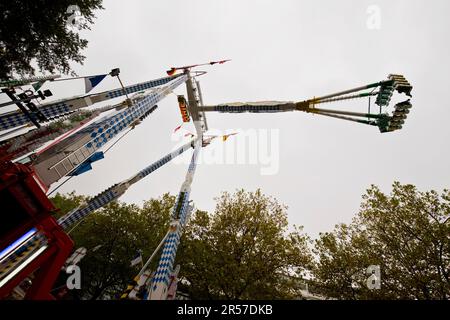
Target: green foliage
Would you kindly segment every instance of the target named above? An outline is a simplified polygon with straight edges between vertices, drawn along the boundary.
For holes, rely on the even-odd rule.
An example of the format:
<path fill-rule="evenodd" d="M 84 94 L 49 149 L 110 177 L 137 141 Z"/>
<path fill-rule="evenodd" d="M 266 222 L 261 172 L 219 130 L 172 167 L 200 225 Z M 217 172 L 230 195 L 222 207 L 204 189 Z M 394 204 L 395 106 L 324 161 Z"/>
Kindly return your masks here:
<path fill-rule="evenodd" d="M 48 126 L 50 130 L 55 130 L 72 128 L 73 127 L 92 115 L 92 111 L 80 111 L 70 116 L 66 119 L 63 119 L 55 121 L 49 124 Z"/>
<path fill-rule="evenodd" d="M 294 272 L 300 275 L 310 261 L 306 238 L 298 228 L 288 234 L 286 209 L 275 200 L 261 194 L 259 190 L 253 193 L 242 190 L 233 195 L 224 192 L 220 198 L 214 215 L 210 216 L 204 211 L 196 211 L 187 227 L 178 251 L 177 263 L 182 265 L 180 276 L 190 281 L 191 285 L 184 288 L 191 298 L 228 298 L 251 299 L 286 298 L 299 297 L 298 282 Z M 87 217 L 71 234 L 77 248 L 84 247 L 88 249 L 87 255 L 80 263 L 82 274 L 82 290 L 76 293 L 76 298 L 90 299 L 109 298 L 117 298 L 137 272 L 136 268 L 130 267 L 130 262 L 138 249 L 143 250 L 144 259 L 149 257 L 167 231 L 171 211 L 175 198 L 166 193 L 162 198 L 146 201 L 142 208 L 132 205 L 113 203 Z M 71 193 L 67 196 L 57 194 L 53 199 L 55 205 L 60 207 L 62 212 L 66 212 L 80 205 L 86 198 Z M 155 270 L 159 259 L 155 259 L 150 269 Z"/>
<path fill-rule="evenodd" d="M 350 225 L 338 225 L 333 232 L 321 234 L 315 245 L 318 260 L 314 272 L 316 282 L 325 296 L 341 299 L 450 299 L 450 284 L 449 280 L 450 270 L 450 193 L 446 189 L 440 197 L 436 191 L 420 192 L 412 185 L 402 185 L 396 182 L 390 195 L 386 195 L 373 185 L 363 197 L 363 201 L 359 214 Z M 381 290 L 369 290 L 366 285 L 367 276 L 364 271 L 371 265 L 379 265 L 381 269 Z"/>
<path fill-rule="evenodd" d="M 94 15 L 94 10 L 102 9 L 102 0 L 60 0 L 56 1 L 48 0 L 33 1 L 9 0 L 0 2 L 0 12 L 2 24 L 0 30 L 0 79 L 7 79 L 12 77 L 14 73 L 22 75 L 32 75 L 35 71 L 32 65 L 35 62 L 41 71 L 68 73 L 71 69 L 70 60 L 81 64 L 85 58 L 80 52 L 87 46 L 87 40 L 80 38 L 78 33 L 66 27 L 66 21 L 69 16 L 66 9 L 71 5 L 76 5 L 80 8 L 81 14 L 85 21 L 80 24 L 80 30 L 89 29 L 89 25 L 93 23 Z"/>
<path fill-rule="evenodd" d="M 130 262 L 139 250 L 143 251 L 143 257 L 149 257 L 167 231 L 169 220 L 170 210 L 174 202 L 174 197 L 167 194 L 158 199 L 153 199 L 145 202 L 142 208 L 132 205 L 114 202 L 91 214 L 82 221 L 70 234 L 77 247 L 85 247 L 88 251 L 86 257 L 79 263 L 82 271 L 82 288 L 80 292 L 73 291 L 77 298 L 90 299 L 117 298 L 137 273 L 140 266 L 131 267 Z M 78 206 L 84 198 L 73 193 L 66 196 L 57 194 L 53 199 L 54 204 L 62 208 L 61 212 L 66 212 Z M 156 259 L 151 267 L 156 268 Z"/>
<path fill-rule="evenodd" d="M 75 209 L 87 199 L 87 197 L 80 195 L 76 195 L 74 191 L 70 193 L 65 195 L 58 193 L 53 197 L 51 199 L 53 203 L 58 210 L 54 216 L 57 220 L 59 218 L 73 209 Z"/>
<path fill-rule="evenodd" d="M 436 191 L 420 192 L 413 186 L 394 183 L 392 193 L 388 196 L 372 185 L 363 197 L 360 211 L 351 224 L 339 224 L 332 232 L 322 233 L 314 243 L 313 253 L 308 246 L 310 239 L 295 227 L 289 232 L 286 212 L 287 208 L 259 191 L 251 192 L 240 190 L 232 194 L 225 192 L 219 197 L 213 215 L 199 209 L 193 214 L 183 232 L 175 264 L 181 264 L 179 289 L 194 299 L 288 299 L 301 297 L 300 291 L 306 280 L 313 292 L 328 298 L 347 299 L 450 299 L 450 276 L 450 192 L 446 189 L 441 196 Z M 90 215 L 70 233 L 77 247 L 86 247 L 89 254 L 81 261 L 82 289 L 75 298 L 92 299 L 117 298 L 136 274 L 139 268 L 130 266 L 130 262 L 138 250 L 143 250 L 144 260 L 149 257 L 168 230 L 171 211 L 176 197 L 165 194 L 160 198 L 146 201 L 142 208 L 121 203 L 113 203 Z M 66 196 L 58 194 L 53 198 L 54 204 L 62 209 L 58 216 L 76 207 L 89 198 L 72 194 Z M 367 285 L 366 269 L 372 265 L 379 265 L 381 270 L 381 290 L 370 290 Z M 158 259 L 154 259 L 150 270 L 156 270 Z"/>
<path fill-rule="evenodd" d="M 180 274 L 191 284 L 183 288 L 192 299 L 275 299 L 299 297 L 298 283 L 292 280 L 295 272 L 301 274 L 311 260 L 307 246 L 307 238 L 297 229 L 290 233 L 286 232 L 288 226 L 286 208 L 273 199 L 263 195 L 258 189 L 255 193 L 241 190 L 232 195 L 224 192 L 218 200 L 214 214 L 210 216 L 205 211 L 196 211 L 183 235 L 177 260 L 182 266 Z"/>
<path fill-rule="evenodd" d="M 84 111 L 77 112 L 69 116 L 68 119 L 69 120 L 73 123 L 76 122 L 80 122 L 91 116 L 92 116 L 93 112 L 89 110 L 82 110 Z"/>

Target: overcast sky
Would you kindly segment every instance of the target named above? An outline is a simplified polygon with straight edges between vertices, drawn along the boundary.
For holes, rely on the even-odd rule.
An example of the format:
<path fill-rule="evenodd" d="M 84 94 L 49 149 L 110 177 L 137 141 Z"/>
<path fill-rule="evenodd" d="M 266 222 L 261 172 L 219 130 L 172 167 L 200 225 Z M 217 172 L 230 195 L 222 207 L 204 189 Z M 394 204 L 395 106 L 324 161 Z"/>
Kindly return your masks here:
<path fill-rule="evenodd" d="M 217 59 L 233 59 L 227 64 L 205 68 L 210 73 L 200 78 L 204 101 L 207 105 L 227 102 L 269 100 L 297 101 L 385 79 L 389 73 L 402 73 L 413 85 L 413 108 L 403 129 L 394 133 L 380 134 L 377 128 L 339 120 L 297 112 L 281 114 L 207 114 L 209 127 L 223 132 L 237 130 L 275 133 L 273 156 L 278 160 L 278 171 L 271 175 L 262 175 L 261 166 L 253 164 L 199 164 L 192 188 L 191 197 L 198 208 L 213 211 L 215 199 L 222 191 L 233 191 L 238 188 L 253 190 L 258 188 L 287 205 L 290 223 L 304 226 L 306 232 L 315 237 L 318 233 L 331 230 L 335 224 L 349 221 L 358 212 L 362 194 L 373 183 L 386 192 L 390 192 L 392 181 L 415 184 L 420 190 L 441 189 L 450 187 L 449 106 L 446 94 L 450 88 L 449 1 L 360 1 L 285 1 L 236 1 L 232 0 L 214 1 L 104 1 L 105 10 L 98 12 L 92 30 L 83 34 L 89 42 L 84 66 L 73 65 L 79 76 L 109 72 L 112 67 L 120 67 L 122 81 L 131 84 L 164 76 L 168 67 L 205 62 Z M 93 165 L 94 170 L 73 179 L 59 190 L 66 192 L 74 190 L 78 193 L 93 195 L 128 177 L 173 149 L 179 142 L 172 137 L 173 130 L 181 121 L 175 95 L 166 98 L 155 112 L 106 154 L 105 159 Z M 127 202 L 141 204 L 145 200 L 167 192 L 178 193 L 188 165 L 179 161 L 165 166 L 131 188 L 121 199 Z M 75 83 L 53 86 L 58 98 L 83 93 L 83 80 Z M 367 110 L 367 102 L 362 99 L 359 103 L 326 105 L 337 109 L 356 108 L 363 112 Z M 115 79 L 106 78 L 94 91 L 99 92 L 118 86 Z M 210 148 L 221 148 L 228 143 L 232 146 L 245 136 L 238 134 L 225 143 L 217 141 Z M 180 86 L 175 93 L 184 95 L 186 87 Z M 379 27 L 374 15 L 380 9 Z"/>

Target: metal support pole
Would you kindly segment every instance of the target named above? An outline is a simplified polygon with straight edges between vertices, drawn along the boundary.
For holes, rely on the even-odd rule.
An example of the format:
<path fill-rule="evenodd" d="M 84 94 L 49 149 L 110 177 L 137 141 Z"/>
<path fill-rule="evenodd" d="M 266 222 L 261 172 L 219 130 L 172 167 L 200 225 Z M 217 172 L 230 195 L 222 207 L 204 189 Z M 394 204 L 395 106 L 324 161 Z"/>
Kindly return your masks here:
<path fill-rule="evenodd" d="M 16 98 L 12 90 L 10 89 L 2 89 L 2 91 L 6 93 L 11 100 L 16 104 L 27 118 L 38 128 L 40 128 L 40 124 L 39 123 L 35 118 L 20 101 L 20 100 Z"/>
<path fill-rule="evenodd" d="M 378 125 L 376 121 L 365 120 L 342 116 L 334 114 L 314 112 L 313 113 L 320 115 L 331 117 L 344 120 L 360 123 L 369 125 L 376 126 Z"/>
<path fill-rule="evenodd" d="M 86 216 L 96 210 L 117 199 L 133 184 L 139 181 L 176 157 L 192 147 L 192 142 L 186 144 L 164 157 L 148 166 L 132 177 L 107 189 L 92 199 L 85 205 L 70 212 L 65 215 L 58 220 L 58 223 L 62 228 L 67 229 L 74 224 L 81 220 Z M 0 282 L 15 265 L 21 261 L 19 251 L 17 248 L 9 254 L 9 256 L 4 258 L 0 265 Z M 27 247 L 43 246 L 46 240 L 44 235 L 40 233 L 36 233 L 21 245 Z"/>
<path fill-rule="evenodd" d="M 182 226 L 185 226 L 187 215 L 189 211 L 189 197 L 191 186 L 197 163 L 198 154 L 202 146 L 202 140 L 197 140 L 185 180 L 175 203 L 172 213 L 172 220 L 167 239 L 166 239 L 159 263 L 154 276 L 151 281 L 148 298 L 150 300 L 165 300 L 167 297 L 170 275 L 173 270 L 173 267 L 182 231 Z"/>
<path fill-rule="evenodd" d="M 44 81 L 48 80 L 52 81 L 60 77 L 60 75 L 52 75 L 48 76 L 42 76 L 26 78 L 19 79 L 13 80 L 1 81 L 0 83 L 0 87 L 12 87 L 16 86 L 25 85 L 32 82 L 40 81 Z"/>
<path fill-rule="evenodd" d="M 137 278 L 139 278 L 145 271 L 148 267 L 151 262 L 161 248 L 167 238 L 170 233 L 170 231 L 169 230 L 160 242 L 157 247 L 149 258 L 143 266 L 136 277 Z"/>
<path fill-rule="evenodd" d="M 375 83 L 351 89 L 335 93 L 312 99 L 309 99 L 312 101 L 318 103 L 322 100 L 331 98 L 356 92 L 364 90 L 378 87 L 385 84 L 389 84 L 393 82 L 393 80 L 387 80 Z"/>
<path fill-rule="evenodd" d="M 366 118 L 373 118 L 377 119 L 380 118 L 380 115 L 374 114 L 368 114 L 355 112 L 338 110 L 326 109 L 318 108 L 314 108 L 306 111 L 304 112 L 313 113 L 320 113 L 335 114 L 352 116 Z"/>

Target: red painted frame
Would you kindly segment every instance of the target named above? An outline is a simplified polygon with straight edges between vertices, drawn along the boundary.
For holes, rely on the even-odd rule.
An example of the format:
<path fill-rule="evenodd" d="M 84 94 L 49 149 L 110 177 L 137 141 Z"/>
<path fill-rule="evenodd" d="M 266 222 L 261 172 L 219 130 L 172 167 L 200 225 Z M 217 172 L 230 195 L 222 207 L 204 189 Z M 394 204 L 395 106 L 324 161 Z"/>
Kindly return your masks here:
<path fill-rule="evenodd" d="M 25 299 L 42 300 L 53 300 L 54 298 L 50 292 L 66 260 L 69 256 L 73 248 L 73 241 L 64 231 L 51 214 L 57 210 L 35 178 L 35 173 L 31 167 L 22 164 L 9 162 L 3 163 L 0 167 L 0 192 L 4 192 L 4 196 L 11 197 L 20 210 L 28 215 L 27 220 L 8 232 L 0 241 L 0 250 L 5 248 L 33 227 L 44 233 L 47 239 L 48 248 L 45 250 L 7 283 L 0 288 L 0 299 L 8 296 L 10 292 L 26 278 L 34 272 L 34 278 L 31 286 L 27 291 Z M 5 212 L 0 218 L 7 219 L 9 214 L 14 214 L 14 212 Z"/>

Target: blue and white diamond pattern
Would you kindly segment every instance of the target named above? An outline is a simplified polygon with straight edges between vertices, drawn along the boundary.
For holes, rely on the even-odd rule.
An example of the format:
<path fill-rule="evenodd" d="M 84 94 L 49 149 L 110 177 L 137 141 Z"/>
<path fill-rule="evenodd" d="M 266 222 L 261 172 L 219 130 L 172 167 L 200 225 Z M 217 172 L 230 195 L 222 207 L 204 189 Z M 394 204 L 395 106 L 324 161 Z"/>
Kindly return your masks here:
<path fill-rule="evenodd" d="M 0 131 L 9 129 L 23 125 L 28 123 L 29 121 L 27 116 L 20 112 L 14 112 L 0 117 Z M 70 112 L 70 109 L 68 105 L 64 103 L 58 103 L 58 104 L 40 108 L 40 110 L 45 116 L 49 120 L 61 115 L 65 114 Z"/>
<path fill-rule="evenodd" d="M 278 112 L 283 111 L 280 107 L 279 105 L 250 105 L 246 104 L 248 105 L 237 106 L 227 105 L 219 105 L 214 107 L 214 111 L 222 112 L 235 113 L 241 113 L 245 112 L 256 113 L 267 113 Z"/>
<path fill-rule="evenodd" d="M 149 89 L 150 88 L 160 86 L 165 84 L 173 80 L 177 77 L 181 76 L 182 74 L 174 76 L 162 78 L 138 84 L 132 86 L 126 87 L 125 88 L 126 93 L 129 94 Z M 109 99 L 119 97 L 124 95 L 123 89 L 119 89 L 108 92 L 106 95 Z"/>
<path fill-rule="evenodd" d="M 190 193 L 187 191 L 181 191 L 178 196 L 172 212 L 172 221 L 180 221 L 176 229 L 170 231 L 168 238 L 166 239 L 158 266 L 154 276 L 151 281 L 150 294 L 150 299 L 165 299 L 166 290 L 169 283 L 170 272 L 172 272 L 177 250 L 179 244 L 182 228 L 186 222 L 187 215 L 189 212 L 189 197 Z M 196 167 L 198 154 L 202 145 L 200 140 L 198 140 L 192 156 L 185 182 L 185 184 L 188 178 L 191 184 L 191 179 Z M 178 205 L 181 200 L 182 204 L 178 211 Z"/>
<path fill-rule="evenodd" d="M 58 220 L 58 224 L 60 224 L 64 229 L 68 229 L 68 227 L 83 219 L 86 215 L 104 206 L 116 198 L 116 195 L 114 191 L 114 188 L 110 188 L 110 189 L 96 197 L 90 201 L 89 201 L 88 205 L 80 209 L 70 213 L 62 217 Z"/>
<path fill-rule="evenodd" d="M 88 154 L 92 154 L 125 129 L 133 122 L 143 115 L 162 99 L 166 96 L 170 89 L 172 90 L 188 79 L 186 75 L 179 77 L 167 85 L 167 87 L 161 88 L 151 93 L 133 106 L 122 110 L 120 112 L 94 123 L 75 133 L 70 137 L 75 141 L 80 141 L 88 135 L 92 139 L 81 148 L 85 148 Z M 68 174 L 63 170 L 70 170 L 72 169 L 59 168 L 59 173 L 63 175 Z"/>
<path fill-rule="evenodd" d="M 85 206 L 80 209 L 70 212 L 58 220 L 58 224 L 59 224 L 65 229 L 67 229 L 90 213 L 104 206 L 110 202 L 118 198 L 122 194 L 115 188 L 121 184 L 117 184 L 112 187 L 108 189 L 96 196 L 88 202 L 87 206 Z M 190 148 L 190 143 L 184 145 L 175 151 L 155 162 L 142 170 L 135 176 L 132 179 L 137 176 L 139 179 L 134 182 L 136 182 L 141 179 L 148 175 L 171 160 L 173 157 L 173 153 L 177 156 L 181 154 Z"/>
<path fill-rule="evenodd" d="M 44 106 L 38 109 L 49 119 L 54 119 L 81 108 L 88 106 L 88 105 L 84 100 L 85 97 L 79 97 L 67 100 L 64 102 L 58 102 Z M 28 117 L 24 115 L 21 111 L 16 111 L 0 116 L 0 131 L 10 129 L 22 125 L 27 124 L 29 121 Z M 125 87 L 125 91 L 129 94 L 159 86 L 166 84 L 178 78 L 185 78 L 185 75 L 181 74 L 175 76 L 167 77 L 149 81 L 131 86 Z M 96 94 L 89 97 L 98 96 L 101 98 L 96 101 L 99 102 L 125 95 L 123 89 L 117 89 L 103 93 Z"/>
<path fill-rule="evenodd" d="M 160 283 L 166 286 L 169 284 L 169 280 L 170 272 L 172 272 L 174 262 L 181 234 L 181 228 L 177 227 L 176 229 L 171 231 L 165 242 L 158 267 L 152 280 L 152 290 L 156 290 L 159 283 Z M 185 221 L 188 210 L 189 197 L 189 193 L 185 192 L 180 193 L 174 207 L 173 215 L 177 214 L 175 211 L 178 206 L 179 200 L 183 201 L 180 211 L 180 223 L 183 225 Z"/>
<path fill-rule="evenodd" d="M 120 196 L 115 190 L 113 186 L 90 201 L 87 206 L 72 212 L 60 218 L 57 222 L 65 229 L 82 219 L 91 212 L 105 205 Z M 129 123 L 140 117 L 143 114 L 149 110 L 148 106 L 152 107 L 155 104 L 165 96 L 164 91 L 156 94 L 151 94 L 134 106 L 126 110 L 129 114 L 121 114 L 114 116 L 115 120 L 120 119 L 119 121 L 124 120 L 125 123 Z M 186 144 L 174 152 L 164 157 L 145 169 L 139 173 L 143 177 L 149 174 L 172 159 L 174 153 L 178 155 L 189 149 L 190 144 Z M 181 231 L 178 227 L 178 231 L 173 235 L 171 235 L 171 245 L 167 247 L 168 256 L 173 255 L 171 270 L 176 252 L 176 248 L 178 245 Z M 86 133 L 94 129 L 98 132 L 103 132 L 104 128 L 101 124 L 104 124 L 110 120 L 113 125 L 115 121 L 109 118 L 99 123 L 95 123 L 77 133 Z M 45 237 L 38 233 L 32 237 L 26 246 L 34 246 L 38 241 L 40 246 L 45 245 Z M 181 211 L 181 221 L 185 221 L 188 204 L 189 194 L 185 194 Z M 180 77 L 169 86 L 170 89 L 174 89 L 179 85 L 187 80 L 187 76 Z M 13 263 L 21 254 L 16 252 L 11 254 L 7 261 Z M 123 124 L 113 132 L 117 133 L 127 126 Z M 0 275 L 6 270 L 2 267 Z M 193 155 L 193 162 L 197 158 Z M 168 251 L 172 248 L 175 250 Z M 142 109 L 146 109 L 144 112 Z"/>
<path fill-rule="evenodd" d="M 132 107 L 123 110 L 117 114 L 113 115 L 110 117 L 92 125 L 79 133 L 83 133 L 90 132 L 91 138 L 94 138 L 92 142 L 95 148 L 99 148 L 123 130 L 130 124 L 144 114 L 165 96 L 163 89 L 150 94 L 145 98 Z M 168 85 L 171 90 L 186 81 L 186 76 L 178 78 Z M 91 144 L 86 147 L 90 148 Z"/>

